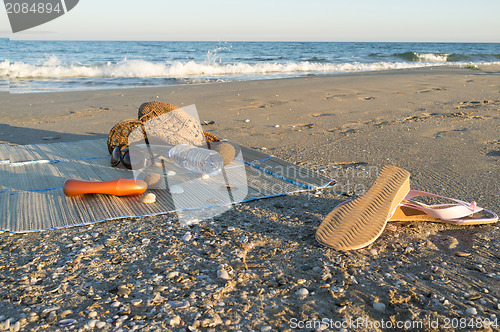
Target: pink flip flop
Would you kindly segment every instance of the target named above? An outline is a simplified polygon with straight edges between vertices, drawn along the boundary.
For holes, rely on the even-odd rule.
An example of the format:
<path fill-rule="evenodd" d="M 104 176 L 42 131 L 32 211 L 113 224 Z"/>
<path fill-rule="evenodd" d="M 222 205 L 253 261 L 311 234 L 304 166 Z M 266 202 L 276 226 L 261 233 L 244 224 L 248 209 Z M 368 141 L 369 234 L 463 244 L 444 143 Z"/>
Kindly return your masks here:
<path fill-rule="evenodd" d="M 458 225 L 476 225 L 496 223 L 498 220 L 498 215 L 491 211 L 477 206 L 475 202 L 467 203 L 463 201 L 421 191 L 414 190 L 410 190 L 404 199 L 395 210 L 393 214 L 388 221 L 416 221 L 437 222 Z M 456 204 L 447 204 L 427 205 L 423 203 L 412 200 L 411 199 L 417 197 L 433 197 L 450 200 Z M 343 201 L 336 208 L 348 203 L 350 201 Z"/>
<path fill-rule="evenodd" d="M 412 221 L 416 220 L 421 221 L 439 222 L 458 225 L 477 225 L 494 223 L 498 221 L 498 216 L 491 211 L 477 206 L 475 202 L 468 203 L 463 201 L 442 196 L 422 191 L 414 190 L 410 190 L 393 215 L 390 219 L 392 221 Z M 443 204 L 429 205 L 413 200 L 416 197 L 432 197 L 449 200 L 451 204 Z"/>

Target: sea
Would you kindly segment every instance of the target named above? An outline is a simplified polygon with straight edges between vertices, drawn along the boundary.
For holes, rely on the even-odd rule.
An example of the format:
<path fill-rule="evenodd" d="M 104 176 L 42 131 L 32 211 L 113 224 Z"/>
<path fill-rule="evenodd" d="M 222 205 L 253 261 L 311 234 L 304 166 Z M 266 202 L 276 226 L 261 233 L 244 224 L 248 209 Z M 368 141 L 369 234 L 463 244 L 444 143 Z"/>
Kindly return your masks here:
<path fill-rule="evenodd" d="M 500 64 L 500 43 L 429 43 L 345 42 L 249 42 L 135 41 L 31 41 L 0 39 L 0 91 L 17 93 L 68 91 L 163 86 L 190 84 L 204 84 L 218 82 L 260 80 L 366 71 L 395 70 L 433 66 L 446 66 L 455 65 L 472 67 L 484 64 Z"/>

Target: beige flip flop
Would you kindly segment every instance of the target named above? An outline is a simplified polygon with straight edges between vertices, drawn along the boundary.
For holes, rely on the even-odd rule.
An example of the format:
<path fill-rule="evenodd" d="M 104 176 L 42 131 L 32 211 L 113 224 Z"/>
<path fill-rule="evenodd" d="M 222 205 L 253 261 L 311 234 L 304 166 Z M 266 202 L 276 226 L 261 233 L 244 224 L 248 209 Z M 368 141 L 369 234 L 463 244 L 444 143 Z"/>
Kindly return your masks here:
<path fill-rule="evenodd" d="M 320 225 L 316 233 L 316 238 L 319 243 L 328 247 L 339 250 L 348 250 L 359 249 L 369 245 L 377 239 L 383 231 L 387 222 L 410 190 L 410 173 L 404 170 L 394 166 L 384 166 L 373 185 L 363 196 L 339 206 L 329 213 Z"/>

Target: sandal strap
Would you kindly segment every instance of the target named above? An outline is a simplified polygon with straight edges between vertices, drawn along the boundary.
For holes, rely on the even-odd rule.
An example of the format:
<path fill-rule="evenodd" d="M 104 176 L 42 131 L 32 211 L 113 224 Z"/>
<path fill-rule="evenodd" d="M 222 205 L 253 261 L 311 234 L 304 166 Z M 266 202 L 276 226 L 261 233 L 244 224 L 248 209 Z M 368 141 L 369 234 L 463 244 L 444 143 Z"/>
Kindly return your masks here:
<path fill-rule="evenodd" d="M 477 206 L 475 201 L 468 203 L 463 201 L 442 196 L 422 191 L 414 190 L 410 190 L 405 199 L 400 205 L 413 208 L 422 211 L 431 216 L 446 221 L 465 217 L 483 210 L 483 208 Z M 457 204 L 446 204 L 428 205 L 411 200 L 412 198 L 420 196 L 441 198 L 448 200 Z"/>

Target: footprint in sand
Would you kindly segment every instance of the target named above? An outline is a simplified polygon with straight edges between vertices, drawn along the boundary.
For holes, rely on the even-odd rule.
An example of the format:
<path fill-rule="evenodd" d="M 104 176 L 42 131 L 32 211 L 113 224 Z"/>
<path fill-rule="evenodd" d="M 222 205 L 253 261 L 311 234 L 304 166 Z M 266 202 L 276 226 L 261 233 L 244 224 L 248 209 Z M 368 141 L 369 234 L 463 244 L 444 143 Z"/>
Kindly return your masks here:
<path fill-rule="evenodd" d="M 263 109 L 272 108 L 272 107 L 281 105 L 286 104 L 289 102 L 287 101 L 272 101 L 274 102 L 262 103 L 254 102 L 249 105 L 245 106 L 237 107 L 229 109 L 232 110 L 242 110 L 255 108 L 259 109 Z"/>
<path fill-rule="evenodd" d="M 342 98 L 348 96 L 345 94 L 338 94 L 336 95 L 329 96 L 327 95 L 323 100 L 335 99 L 338 100 L 342 100 Z"/>
<path fill-rule="evenodd" d="M 316 126 L 314 123 L 310 123 L 306 124 L 296 124 L 291 126 L 291 130 L 296 130 L 300 131 L 304 129 L 310 129 Z"/>
<path fill-rule="evenodd" d="M 495 157 L 500 157 L 500 150 L 493 150 L 487 153 L 486 152 L 486 156 Z"/>
<path fill-rule="evenodd" d="M 346 135 L 357 133 L 363 131 L 366 126 L 364 123 L 356 122 L 354 123 L 349 123 L 341 126 L 341 127 L 329 130 L 329 132 L 337 132 L 341 134 Z"/>
<path fill-rule="evenodd" d="M 433 88 L 429 88 L 417 91 L 416 93 L 427 93 L 433 91 L 439 91 L 446 90 L 446 88 L 434 87 Z"/>
<path fill-rule="evenodd" d="M 332 113 L 314 113 L 310 114 L 310 116 L 315 117 L 331 116 L 333 116 L 336 114 Z"/>
<path fill-rule="evenodd" d="M 78 114 L 84 113 L 103 112 L 108 111 L 111 109 L 108 107 L 92 107 L 90 108 L 80 109 L 72 111 L 70 111 L 70 114 Z"/>
<path fill-rule="evenodd" d="M 453 138 L 454 137 L 457 135 L 461 135 L 465 132 L 469 131 L 471 130 L 467 128 L 463 128 L 461 129 L 456 129 L 442 130 L 437 132 L 434 136 L 434 138 L 451 137 Z"/>

